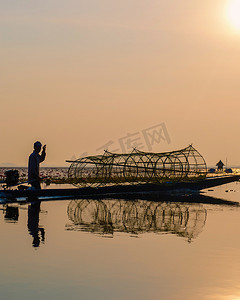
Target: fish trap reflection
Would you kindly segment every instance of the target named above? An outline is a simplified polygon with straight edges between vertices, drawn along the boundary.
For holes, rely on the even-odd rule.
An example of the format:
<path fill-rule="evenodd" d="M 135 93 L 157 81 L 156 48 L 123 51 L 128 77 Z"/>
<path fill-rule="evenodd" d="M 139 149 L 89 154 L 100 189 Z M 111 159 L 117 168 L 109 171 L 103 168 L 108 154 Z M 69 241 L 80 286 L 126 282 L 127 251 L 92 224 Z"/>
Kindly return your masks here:
<path fill-rule="evenodd" d="M 191 205 L 175 203 L 161 203 L 143 200 L 134 201 L 124 200 L 96 200 L 85 199 L 81 200 L 73 200 L 69 202 L 67 213 L 71 224 L 66 225 L 67 230 L 90 232 L 108 237 L 112 237 L 114 233 L 127 233 L 133 235 L 138 235 L 144 233 L 156 233 L 163 234 L 165 233 L 174 234 L 184 238 L 189 242 L 197 237 L 202 231 L 206 221 L 207 215 L 206 209 L 200 205 Z"/>

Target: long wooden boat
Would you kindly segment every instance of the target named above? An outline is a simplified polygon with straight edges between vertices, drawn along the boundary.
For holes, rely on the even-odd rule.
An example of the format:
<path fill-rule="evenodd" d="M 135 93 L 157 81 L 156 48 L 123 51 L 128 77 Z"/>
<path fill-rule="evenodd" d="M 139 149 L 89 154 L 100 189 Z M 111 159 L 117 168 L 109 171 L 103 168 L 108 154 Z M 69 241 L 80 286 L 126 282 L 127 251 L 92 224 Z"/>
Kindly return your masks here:
<path fill-rule="evenodd" d="M 53 197 L 76 198 L 80 199 L 87 198 L 119 197 L 131 197 L 145 194 L 158 193 L 164 195 L 184 195 L 196 193 L 199 193 L 201 190 L 210 188 L 232 182 L 240 180 L 240 175 L 226 175 L 228 176 L 223 176 L 206 178 L 201 180 L 189 182 L 178 182 L 172 183 L 170 182 L 162 184 L 150 184 L 128 185 L 107 186 L 94 188 L 93 187 L 77 188 L 72 188 L 32 190 L 30 189 L 22 191 L 17 189 L 13 190 L 0 190 L 0 197 L 3 203 L 4 199 L 13 200 L 18 198 L 45 197 Z"/>

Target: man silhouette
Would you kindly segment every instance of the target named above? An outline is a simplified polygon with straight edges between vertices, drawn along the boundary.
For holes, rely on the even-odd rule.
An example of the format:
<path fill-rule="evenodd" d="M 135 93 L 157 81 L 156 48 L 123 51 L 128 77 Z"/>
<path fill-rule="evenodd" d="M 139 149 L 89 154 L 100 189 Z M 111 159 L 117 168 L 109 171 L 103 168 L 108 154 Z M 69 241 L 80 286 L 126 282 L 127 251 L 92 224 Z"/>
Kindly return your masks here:
<path fill-rule="evenodd" d="M 34 149 L 33 153 L 29 156 L 28 165 L 28 181 L 32 186 L 33 187 L 37 189 L 41 189 L 39 171 L 39 164 L 45 160 L 46 154 L 46 145 L 43 146 L 43 151 L 42 149 L 41 155 L 39 154 L 41 150 L 42 146 L 42 144 L 38 141 L 34 143 Z"/>

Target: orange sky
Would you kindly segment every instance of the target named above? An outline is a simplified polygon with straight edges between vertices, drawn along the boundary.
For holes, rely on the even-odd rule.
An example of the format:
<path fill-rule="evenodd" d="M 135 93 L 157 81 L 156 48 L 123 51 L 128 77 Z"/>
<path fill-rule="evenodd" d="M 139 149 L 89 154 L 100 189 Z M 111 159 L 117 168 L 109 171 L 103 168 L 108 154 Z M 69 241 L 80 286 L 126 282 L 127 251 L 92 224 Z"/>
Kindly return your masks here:
<path fill-rule="evenodd" d="M 230 165 L 240 165 L 239 113 L 240 107 L 240 31 L 228 15 L 228 6 L 235 0 L 192 0 L 146 1 L 140 0 L 122 1 L 103 0 L 83 1 L 79 0 L 30 2 L 14 0 L 10 2 L 0 1 L 0 35 L 1 71 L 0 75 L 1 109 L 0 127 L 1 133 L 0 163 L 8 162 L 25 166 L 34 141 L 39 140 L 47 144 L 47 154 L 46 165 L 66 165 L 65 160 L 83 153 L 96 154 L 96 149 L 111 140 L 116 144 L 128 133 L 135 133 L 164 122 L 172 143 L 162 141 L 154 145 L 153 151 L 159 152 L 182 148 L 192 143 L 205 158 L 208 165 L 215 164 L 220 158 L 225 162 L 226 156 Z"/>

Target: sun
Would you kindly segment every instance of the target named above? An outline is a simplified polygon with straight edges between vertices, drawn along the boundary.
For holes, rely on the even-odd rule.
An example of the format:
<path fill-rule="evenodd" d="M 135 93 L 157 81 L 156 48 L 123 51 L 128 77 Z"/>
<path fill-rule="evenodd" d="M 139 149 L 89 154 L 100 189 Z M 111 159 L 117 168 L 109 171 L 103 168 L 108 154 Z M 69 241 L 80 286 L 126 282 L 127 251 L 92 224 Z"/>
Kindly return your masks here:
<path fill-rule="evenodd" d="M 229 22 L 235 29 L 240 31 L 240 0 L 230 0 L 227 6 L 227 12 L 226 10 L 227 16 L 227 18 Z"/>

